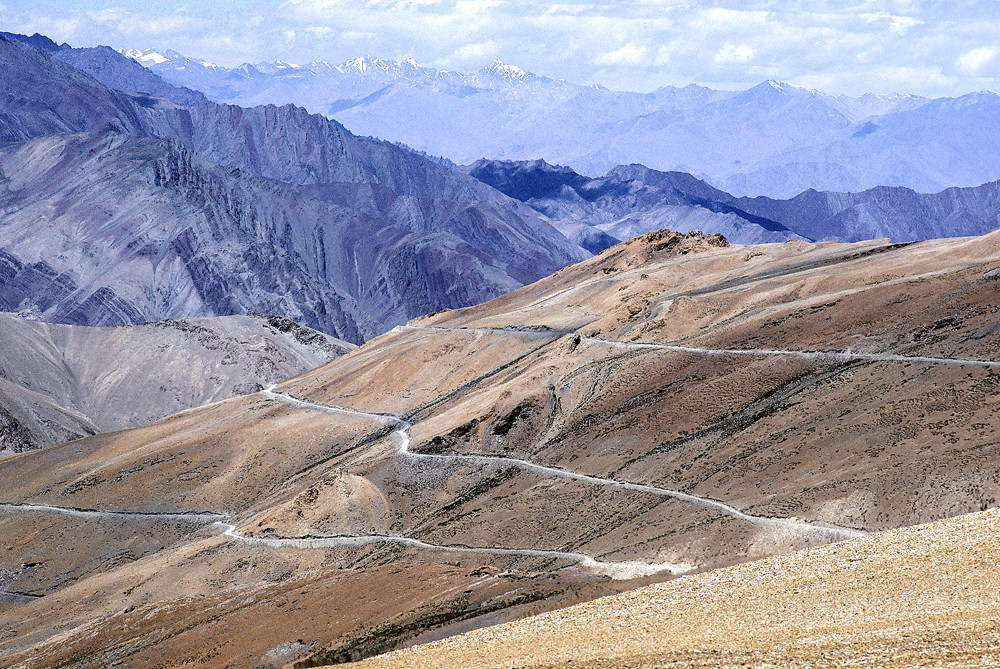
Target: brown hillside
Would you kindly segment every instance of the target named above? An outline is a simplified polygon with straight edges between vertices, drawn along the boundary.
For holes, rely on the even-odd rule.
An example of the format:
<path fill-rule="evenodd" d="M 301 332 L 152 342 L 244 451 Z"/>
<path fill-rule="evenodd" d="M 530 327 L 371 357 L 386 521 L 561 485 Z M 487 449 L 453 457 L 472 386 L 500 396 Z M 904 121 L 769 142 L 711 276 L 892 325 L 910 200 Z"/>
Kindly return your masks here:
<path fill-rule="evenodd" d="M 718 238 L 653 232 L 482 306 L 420 318 L 275 389 L 171 416 L 155 424 L 0 460 L 0 502 L 119 513 L 75 516 L 50 510 L 0 506 L 0 532 L 6 545 L 0 585 L 16 602 L 0 615 L 0 664 L 27 666 L 266 666 L 356 658 L 664 579 L 987 508 L 1000 496 L 997 330 L 1000 294 L 990 272 L 1000 266 L 1000 235 L 895 246 L 887 242 L 727 246 Z M 167 521 L 137 513 L 211 512 Z"/>

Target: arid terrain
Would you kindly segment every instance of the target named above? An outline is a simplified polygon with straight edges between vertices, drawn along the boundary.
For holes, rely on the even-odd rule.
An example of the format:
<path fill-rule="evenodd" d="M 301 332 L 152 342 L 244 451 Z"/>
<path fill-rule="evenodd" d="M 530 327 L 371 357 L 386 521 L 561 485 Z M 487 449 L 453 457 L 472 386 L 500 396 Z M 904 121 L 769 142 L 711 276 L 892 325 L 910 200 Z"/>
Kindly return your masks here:
<path fill-rule="evenodd" d="M 481 306 L 415 319 L 316 369 L 257 393 L 172 415 L 150 425 L 0 459 L 0 536 L 4 545 L 0 586 L 9 600 L 0 613 L 0 665 L 29 667 L 305 666 L 359 658 L 642 585 L 843 540 L 878 541 L 867 534 L 992 508 L 1000 494 L 997 419 L 1000 235 L 899 245 L 886 242 L 730 246 L 720 237 L 659 232 L 647 234 Z M 664 588 L 709 582 L 715 571 Z"/>
<path fill-rule="evenodd" d="M 584 667 L 602 669 L 692 667 L 996 667 L 1000 662 L 1000 573 L 995 558 L 1000 548 L 1000 513 L 995 509 L 915 527 L 888 531 L 857 540 L 766 559 L 656 585 L 375 658 L 356 665 L 359 669 L 457 669 L 471 667 Z"/>
<path fill-rule="evenodd" d="M 4 342 L 0 367 L 0 454 L 48 446 L 97 433 L 144 425 L 178 411 L 256 391 L 275 382 L 328 361 L 354 348 L 350 344 L 277 316 L 249 315 L 166 321 L 123 327 L 89 327 L 51 324 L 0 314 L 0 341 Z"/>

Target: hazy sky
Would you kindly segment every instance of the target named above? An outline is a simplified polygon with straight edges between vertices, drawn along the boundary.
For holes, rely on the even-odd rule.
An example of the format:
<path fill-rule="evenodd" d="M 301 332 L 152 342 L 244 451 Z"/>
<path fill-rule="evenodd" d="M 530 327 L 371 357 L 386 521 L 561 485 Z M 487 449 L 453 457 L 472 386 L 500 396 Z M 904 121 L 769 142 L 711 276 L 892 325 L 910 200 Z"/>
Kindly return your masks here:
<path fill-rule="evenodd" d="M 475 71 L 495 57 L 533 72 L 578 83 L 599 83 L 613 88 L 646 91 L 664 85 L 702 84 L 720 88 L 746 88 L 770 77 L 834 93 L 909 92 L 930 95 L 954 95 L 976 90 L 1000 90 L 1000 0 L 846 2 L 789 0 L 757 2 L 655 0 L 530 2 L 523 0 L 225 0 L 198 2 L 187 0 L 146 0 L 142 3 L 109 0 L 0 0 L 2 30 L 28 33 L 39 32 L 77 47 L 104 44 L 119 48 L 165 47 L 227 66 L 260 61 L 343 61 L 361 54 L 396 59 L 412 57 L 426 66 L 463 71 Z"/>

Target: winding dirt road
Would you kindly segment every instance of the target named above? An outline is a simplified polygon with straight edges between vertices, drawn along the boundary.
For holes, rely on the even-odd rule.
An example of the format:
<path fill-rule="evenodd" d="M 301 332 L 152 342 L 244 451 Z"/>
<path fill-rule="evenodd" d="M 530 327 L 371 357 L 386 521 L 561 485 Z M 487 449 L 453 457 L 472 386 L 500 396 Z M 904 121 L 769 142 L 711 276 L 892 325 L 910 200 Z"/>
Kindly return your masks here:
<path fill-rule="evenodd" d="M 140 512 L 123 512 L 91 510 L 35 504 L 18 504 L 0 503 L 0 513 L 31 512 L 37 512 L 91 519 L 110 519 L 152 521 L 162 521 L 192 524 L 209 524 L 227 517 L 221 514 L 204 512 L 162 513 Z"/>
<path fill-rule="evenodd" d="M 661 350 L 675 352 L 723 356 L 727 355 L 740 356 L 787 356 L 803 358 L 812 361 L 841 363 L 856 361 L 879 362 L 892 362 L 970 366 L 1000 369 L 1000 361 L 957 358 L 949 358 L 853 352 L 849 350 L 845 351 L 809 351 L 778 349 L 717 349 L 637 342 L 623 342 L 583 336 L 583 340 L 609 345 L 620 348 Z"/>
<path fill-rule="evenodd" d="M 721 356 L 791 356 L 819 362 L 849 362 L 854 361 L 957 365 L 1000 369 L 1000 361 L 976 359 L 918 356 L 907 356 L 894 354 L 845 351 L 809 351 L 789 349 L 766 349 L 710 348 L 642 342 L 627 342 L 580 335 L 582 340 L 626 349 L 641 350 L 660 350 L 674 352 Z M 425 330 L 445 332 L 471 332 L 492 334 L 525 336 L 535 338 L 547 336 L 553 339 L 578 332 L 571 330 L 546 329 L 542 327 L 526 329 L 510 327 L 500 328 L 477 328 L 403 325 L 395 328 L 399 330 Z"/>
<path fill-rule="evenodd" d="M 357 535 L 326 537 L 284 538 L 249 537 L 238 533 L 235 526 L 225 522 L 226 515 L 204 512 L 160 513 L 103 511 L 34 504 L 0 504 L 0 513 L 32 512 L 51 513 L 74 517 L 142 521 L 162 521 L 201 525 L 212 524 L 223 528 L 226 537 L 248 543 L 276 547 L 319 548 L 354 546 L 376 543 L 392 543 L 433 551 L 501 555 L 571 560 L 586 569 L 618 578 L 629 578 L 667 571 L 676 575 L 694 569 L 692 565 L 650 564 L 638 562 L 602 562 L 584 554 L 564 551 L 437 545 L 406 537 L 386 535 Z M 314 403 L 274 391 L 275 385 L 261 391 L 265 395 L 299 408 L 336 414 L 362 417 L 396 426 L 395 434 L 399 441 L 398 454 L 407 458 L 482 464 L 506 464 L 544 475 L 675 499 L 703 508 L 711 509 L 736 519 L 763 527 L 792 530 L 834 541 L 865 536 L 866 532 L 851 528 L 810 522 L 793 518 L 758 516 L 746 513 L 722 501 L 677 490 L 601 477 L 543 465 L 526 460 L 501 456 L 411 452 L 409 430 L 413 425 L 400 416 L 359 411 Z M 1000 369 L 1000 361 L 837 351 L 809 351 L 778 349 L 719 349 L 640 342 L 625 342 L 582 336 L 583 340 L 629 350 L 657 350 L 708 355 L 764 356 L 792 356 L 820 362 L 846 362 L 855 361 L 958 365 Z M 556 339 L 574 332 L 541 328 L 472 328 L 406 325 L 398 329 L 456 332 L 474 332 Z"/>
<path fill-rule="evenodd" d="M 595 485 L 639 492 L 676 499 L 699 507 L 712 509 L 739 520 L 765 527 L 789 529 L 833 541 L 859 537 L 865 535 L 864 531 L 831 525 L 819 524 L 791 518 L 757 516 L 745 513 L 721 501 L 676 490 L 600 477 L 542 465 L 526 460 L 501 456 L 454 454 L 430 454 L 411 451 L 409 430 L 413 425 L 399 416 L 361 412 L 313 403 L 274 391 L 273 386 L 261 392 L 271 397 L 299 407 L 336 414 L 360 416 L 393 423 L 398 427 L 395 433 L 399 441 L 398 453 L 409 458 L 482 464 L 507 464 L 548 476 L 580 481 Z"/>
<path fill-rule="evenodd" d="M 233 525 L 219 521 L 215 525 L 224 528 L 224 536 L 247 543 L 275 548 L 289 548 L 314 549 L 363 546 L 369 544 L 391 543 L 425 550 L 450 553 L 526 557 L 571 561 L 588 570 L 618 579 L 629 579 L 664 572 L 680 574 L 693 570 L 695 565 L 663 563 L 658 564 L 639 562 L 603 562 L 581 553 L 552 550 L 516 549 L 433 544 L 407 537 L 390 535 L 356 535 L 304 537 L 300 538 L 266 537 L 254 537 L 240 534 Z"/>

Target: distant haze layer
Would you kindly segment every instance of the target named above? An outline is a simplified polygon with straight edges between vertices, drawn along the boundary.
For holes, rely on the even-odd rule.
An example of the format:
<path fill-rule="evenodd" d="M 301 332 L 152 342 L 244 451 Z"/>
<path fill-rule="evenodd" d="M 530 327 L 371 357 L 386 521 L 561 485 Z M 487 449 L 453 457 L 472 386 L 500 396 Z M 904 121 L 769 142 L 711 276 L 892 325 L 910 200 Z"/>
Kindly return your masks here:
<path fill-rule="evenodd" d="M 1000 177 L 1000 95 L 986 92 L 936 100 L 912 95 L 835 96 L 770 79 L 745 91 L 721 91 L 694 85 L 661 88 L 649 93 L 622 92 L 553 80 L 495 60 L 474 75 L 441 71 L 405 61 L 358 58 L 336 66 L 322 61 L 303 66 L 280 62 L 228 69 L 167 50 L 133 50 L 125 52 L 172 84 L 196 89 L 216 101 L 245 105 L 293 103 L 338 120 L 355 133 L 401 142 L 415 149 L 463 164 L 483 158 L 522 160 L 540 158 L 597 177 L 619 164 L 639 163 L 655 169 L 686 171 L 736 195 L 791 197 L 808 188 L 852 192 L 880 186 L 904 186 L 928 193 L 952 186 L 976 186 Z"/>

